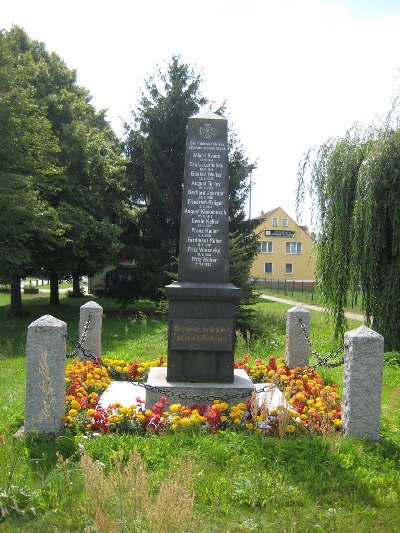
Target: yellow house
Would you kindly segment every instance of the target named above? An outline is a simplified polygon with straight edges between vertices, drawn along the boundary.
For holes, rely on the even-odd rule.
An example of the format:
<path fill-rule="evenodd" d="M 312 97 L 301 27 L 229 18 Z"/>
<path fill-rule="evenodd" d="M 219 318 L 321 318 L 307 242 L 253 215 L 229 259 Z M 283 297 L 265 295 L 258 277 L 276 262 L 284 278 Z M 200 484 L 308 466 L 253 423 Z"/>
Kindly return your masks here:
<path fill-rule="evenodd" d="M 260 224 L 254 231 L 259 235 L 258 254 L 253 263 L 250 274 L 254 279 L 314 281 L 315 274 L 314 242 L 305 226 L 299 226 L 282 208 L 278 207 L 266 213 L 262 213 L 260 217 Z"/>

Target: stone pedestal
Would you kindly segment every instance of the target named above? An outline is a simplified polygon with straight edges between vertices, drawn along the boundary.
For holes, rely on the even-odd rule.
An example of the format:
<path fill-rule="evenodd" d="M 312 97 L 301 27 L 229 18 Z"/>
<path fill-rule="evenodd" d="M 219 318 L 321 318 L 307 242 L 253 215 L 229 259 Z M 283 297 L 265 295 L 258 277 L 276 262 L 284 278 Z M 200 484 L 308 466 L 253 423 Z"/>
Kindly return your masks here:
<path fill-rule="evenodd" d="M 167 374 L 169 381 L 178 382 L 210 382 L 233 383 L 234 379 L 233 366 L 234 361 L 235 327 L 235 305 L 242 291 L 231 284 L 226 283 L 175 282 L 166 287 L 166 296 L 169 301 L 168 369 Z"/>
<path fill-rule="evenodd" d="M 49 315 L 45 315 L 30 324 L 28 328 L 26 347 L 26 392 L 24 433 L 59 434 L 63 432 L 64 426 L 63 418 L 65 414 L 66 400 L 65 395 L 66 340 L 67 324 Z"/>
<path fill-rule="evenodd" d="M 365 438 L 371 440 L 378 440 L 380 436 L 380 424 L 384 355 L 384 339 L 381 335 L 365 326 L 362 326 L 345 334 L 345 358 L 343 374 L 342 420 L 344 433 L 351 436 Z"/>
<path fill-rule="evenodd" d="M 286 326 L 286 364 L 291 369 L 309 366 L 310 346 L 302 329 L 300 319 L 304 324 L 307 334 L 310 335 L 310 312 L 301 306 L 295 306 L 287 311 Z"/>
<path fill-rule="evenodd" d="M 163 367 L 155 367 L 150 369 L 147 384 L 155 388 L 146 391 L 146 408 L 150 408 L 165 394 L 169 405 L 179 403 L 188 407 L 199 403 L 203 403 L 208 405 L 212 404 L 214 399 L 220 399 L 225 402 L 230 406 L 251 398 L 253 391 L 255 391 L 254 385 L 243 368 L 234 370 L 234 379 L 232 383 L 219 383 L 207 382 L 201 383 L 173 382 L 167 378 L 167 368 Z"/>
<path fill-rule="evenodd" d="M 90 301 L 80 307 L 79 332 L 79 337 L 81 337 L 90 316 L 90 322 L 84 339 L 82 343 L 85 352 L 90 353 L 95 356 L 101 356 L 101 343 L 102 325 L 103 309 L 100 305 L 93 301 Z M 87 360 L 81 351 L 79 351 L 79 356 L 81 360 Z"/>

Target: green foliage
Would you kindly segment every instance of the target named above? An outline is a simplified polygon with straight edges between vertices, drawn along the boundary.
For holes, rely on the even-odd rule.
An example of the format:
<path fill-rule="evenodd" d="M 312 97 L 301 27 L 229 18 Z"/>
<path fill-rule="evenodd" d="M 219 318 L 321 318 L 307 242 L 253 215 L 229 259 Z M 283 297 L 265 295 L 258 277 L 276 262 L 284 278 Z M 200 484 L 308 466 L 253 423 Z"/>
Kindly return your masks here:
<path fill-rule="evenodd" d="M 145 81 L 145 86 L 137 111 L 134 115 L 134 124 L 126 126 L 125 152 L 129 160 L 128 169 L 130 195 L 138 210 L 136 219 L 127 228 L 123 236 L 125 256 L 132 261 L 131 266 L 119 267 L 108 275 L 108 284 L 111 295 L 124 302 L 143 296 L 157 299 L 162 295 L 163 287 L 176 277 L 179 240 L 187 124 L 189 117 L 195 115 L 208 102 L 200 93 L 201 77 L 189 65 L 182 63 L 179 57 L 174 56 L 164 70 L 158 70 L 157 74 Z M 248 284 L 248 275 L 256 250 L 253 240 L 251 223 L 245 220 L 244 203 L 248 193 L 248 175 L 254 167 L 245 155 L 232 130 L 229 142 L 229 179 L 230 255 L 230 281 L 243 288 L 242 305 L 251 303 L 251 288 Z M 252 313 L 240 306 L 239 323 L 243 329 L 252 329 L 249 321 Z M 217 113 L 222 113 L 225 108 L 220 108 Z"/>
<path fill-rule="evenodd" d="M 195 499 L 193 531 L 314 531 L 396 531 L 398 522 L 400 421 L 398 407 L 400 372 L 398 367 L 385 366 L 382 405 L 382 439 L 377 443 L 368 443 L 361 440 L 335 436 L 278 439 L 236 432 L 223 432 L 216 434 L 169 434 L 162 437 L 143 437 L 128 435 L 104 435 L 87 439 L 66 435 L 55 440 L 37 438 L 18 440 L 12 437 L 23 421 L 25 376 L 24 339 L 27 325 L 41 314 L 57 312 L 48 306 L 46 299 L 36 295 L 25 301 L 31 316 L 11 320 L 4 315 L 10 296 L 1 294 L 0 299 L 0 399 L 3 415 L 0 420 L 0 435 L 4 435 L 6 444 L 0 443 L 0 500 L 7 512 L 0 527 L 7 531 L 80 531 L 94 529 L 94 517 L 91 510 L 94 499 L 88 505 L 79 459 L 78 444 L 85 446 L 85 453 L 94 461 L 99 461 L 105 465 L 104 471 L 108 473 L 118 453 L 127 459 L 133 451 L 138 452 L 145 463 L 153 494 L 157 494 L 159 486 L 168 476 L 172 466 L 192 461 Z M 111 300 L 98 300 L 105 310 L 105 355 L 154 359 L 167 344 L 165 321 L 153 320 L 154 306 L 147 302 L 139 314 L 137 305 L 122 312 Z M 250 339 L 247 347 L 240 341 L 240 356 L 251 347 L 251 358 L 268 355 L 283 356 L 285 344 L 285 313 L 290 306 L 264 301 L 258 302 L 259 320 L 274 330 L 268 344 Z M 322 313 L 311 312 L 311 336 L 314 347 L 323 355 L 331 349 L 332 322 Z M 56 315 L 70 324 L 76 324 L 80 305 L 87 300 L 67 299 Z M 325 379 L 340 382 L 342 369 L 327 369 Z M 94 488 L 98 478 L 93 477 Z"/>
<path fill-rule="evenodd" d="M 90 102 L 90 94 L 76 84 L 76 75 L 56 54 L 48 52 L 43 44 L 29 38 L 22 28 L 14 26 L 11 30 L 0 34 L 0 54 L 3 66 L 0 70 L 0 171 L 29 177 L 29 184 L 24 185 L 30 196 L 24 193 L 19 211 L 25 209 L 24 230 L 23 254 L 17 253 L 10 271 L 19 276 L 27 271 L 48 276 L 51 281 L 51 298 L 58 300 L 58 280 L 70 276 L 78 280 L 80 275 L 91 274 L 116 261 L 120 247 L 120 224 L 132 218 L 125 189 L 125 165 L 120 143 L 106 120 L 104 111 L 96 111 Z M 9 233 L 17 232 L 18 228 L 10 224 Z M 19 255 L 22 262 L 20 268 L 16 265 Z"/>
<path fill-rule="evenodd" d="M 357 296 L 358 291 L 362 291 L 362 305 L 368 322 L 385 337 L 385 343 L 388 348 L 398 349 L 400 345 L 400 163 L 400 132 L 392 128 L 388 120 L 382 127 L 372 126 L 365 130 L 355 127 L 348 131 L 344 137 L 330 140 L 306 155 L 299 173 L 298 192 L 298 207 L 303 200 L 306 187 L 304 178 L 306 171 L 310 170 L 309 190 L 312 197 L 318 225 L 318 236 L 317 277 L 323 300 L 328 304 L 335 318 L 337 335 L 343 333 L 345 326 L 344 310 Z"/>

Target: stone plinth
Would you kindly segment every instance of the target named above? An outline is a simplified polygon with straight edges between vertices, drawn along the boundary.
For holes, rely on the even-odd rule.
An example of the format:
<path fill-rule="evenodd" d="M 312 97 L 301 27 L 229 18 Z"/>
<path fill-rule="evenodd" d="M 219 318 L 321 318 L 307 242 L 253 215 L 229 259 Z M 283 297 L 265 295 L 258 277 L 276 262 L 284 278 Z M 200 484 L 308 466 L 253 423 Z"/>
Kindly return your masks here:
<path fill-rule="evenodd" d="M 176 282 L 166 287 L 166 296 L 169 301 L 168 369 L 167 373 L 169 382 L 220 382 L 233 383 L 234 377 L 235 313 L 235 306 L 242 291 L 230 283 L 207 283 Z"/>
<path fill-rule="evenodd" d="M 308 336 L 310 333 L 310 312 L 301 306 L 296 306 L 288 310 L 286 320 L 286 364 L 290 369 L 309 366 L 310 345 L 305 337 L 305 335 L 301 326 L 300 319 L 304 324 Z"/>
<path fill-rule="evenodd" d="M 146 407 L 151 408 L 164 394 L 168 402 L 168 406 L 175 403 L 179 403 L 189 407 L 198 403 L 212 404 L 213 399 L 222 398 L 230 406 L 251 398 L 252 394 L 255 389 L 253 383 L 243 369 L 238 369 L 234 371 L 234 379 L 233 383 L 192 383 L 172 382 L 167 380 L 167 367 L 155 367 L 150 369 L 147 384 L 158 389 L 156 390 L 146 390 Z M 205 397 L 204 399 L 198 398 L 190 399 L 186 396 L 198 396 Z M 236 395 L 240 396 L 229 400 L 224 398 L 225 396 L 232 397 Z"/>
<path fill-rule="evenodd" d="M 63 432 L 64 424 L 63 418 L 65 414 L 66 402 L 65 370 L 66 364 L 66 337 L 67 327 L 65 323 L 49 315 L 45 315 L 30 324 L 28 328 L 26 347 L 26 392 L 24 433 L 31 432 L 49 434 L 58 434 Z"/>
<path fill-rule="evenodd" d="M 384 355 L 384 339 L 381 335 L 365 326 L 362 326 L 345 334 L 345 357 L 343 377 L 342 420 L 344 433 L 352 436 L 366 438 L 370 440 L 378 440 L 380 436 L 380 423 L 383 367 Z"/>
<path fill-rule="evenodd" d="M 79 332 L 79 337 L 81 337 L 86 325 L 87 321 L 90 315 L 90 322 L 84 339 L 82 345 L 85 351 L 95 356 L 101 356 L 101 341 L 102 325 L 103 309 L 100 305 L 93 301 L 90 301 L 80 307 Z M 80 350 L 79 354 L 81 360 L 86 360 L 86 359 Z"/>

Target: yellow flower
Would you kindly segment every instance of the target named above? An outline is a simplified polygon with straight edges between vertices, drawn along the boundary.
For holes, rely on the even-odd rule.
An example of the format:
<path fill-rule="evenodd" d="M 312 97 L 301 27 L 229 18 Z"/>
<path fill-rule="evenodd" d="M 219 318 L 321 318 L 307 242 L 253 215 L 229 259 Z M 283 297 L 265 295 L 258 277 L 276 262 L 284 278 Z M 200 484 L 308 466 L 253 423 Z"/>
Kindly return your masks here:
<path fill-rule="evenodd" d="M 172 412 L 172 413 L 180 411 L 180 410 L 182 407 L 183 406 L 179 403 L 177 404 L 172 404 L 169 408 L 170 412 Z"/>
<path fill-rule="evenodd" d="M 342 421 L 339 419 L 335 419 L 333 422 L 336 427 L 341 427 L 342 425 Z"/>
<path fill-rule="evenodd" d="M 294 425 L 288 425 L 286 429 L 286 432 L 291 433 L 295 431 L 296 429 Z"/>
<path fill-rule="evenodd" d="M 239 425 L 241 422 L 239 418 L 236 418 L 233 420 L 235 424 Z"/>
<path fill-rule="evenodd" d="M 185 417 L 181 419 L 179 423 L 180 423 L 181 426 L 186 427 L 190 425 L 190 419 Z"/>
<path fill-rule="evenodd" d="M 244 411 L 246 410 L 246 405 L 243 403 L 239 403 L 238 405 L 237 403 L 237 408 Z"/>
<path fill-rule="evenodd" d="M 68 413 L 70 417 L 74 417 L 77 416 L 78 412 L 78 411 L 74 409 L 70 409 Z"/>
<path fill-rule="evenodd" d="M 181 417 L 179 416 L 174 416 L 171 421 L 173 425 L 175 424 L 179 424 L 179 423 L 181 419 Z"/>
<path fill-rule="evenodd" d="M 71 407 L 73 410 L 80 411 L 81 409 L 81 405 L 75 400 L 74 399 L 71 403 Z"/>
<path fill-rule="evenodd" d="M 222 417 L 221 415 L 221 421 L 224 422 L 228 419 L 227 418 L 224 414 Z"/>
<path fill-rule="evenodd" d="M 87 412 L 88 416 L 93 416 L 96 412 L 96 410 L 91 408 L 92 409 L 88 409 Z"/>
<path fill-rule="evenodd" d="M 247 425 L 246 423 L 246 428 L 250 430 L 250 429 L 254 429 L 252 428 L 254 427 L 252 423 L 248 423 Z"/>

